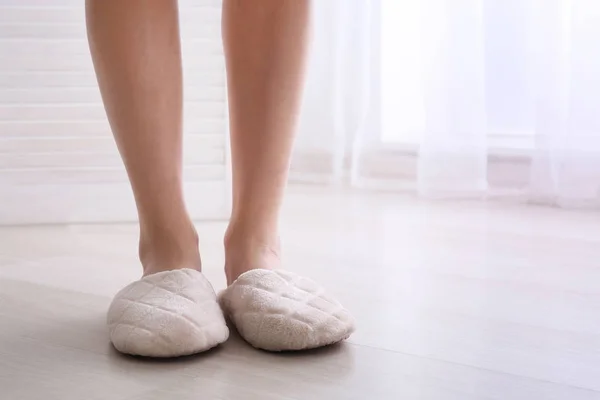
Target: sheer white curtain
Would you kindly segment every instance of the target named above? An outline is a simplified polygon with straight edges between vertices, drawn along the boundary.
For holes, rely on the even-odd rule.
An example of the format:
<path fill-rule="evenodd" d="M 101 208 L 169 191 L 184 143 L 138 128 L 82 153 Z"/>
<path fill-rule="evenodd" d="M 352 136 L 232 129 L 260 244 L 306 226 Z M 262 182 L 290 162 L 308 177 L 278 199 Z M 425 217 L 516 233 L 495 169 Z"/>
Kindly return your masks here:
<path fill-rule="evenodd" d="M 292 178 L 296 180 L 351 184 L 357 187 L 413 191 L 426 198 L 491 198 L 504 197 L 568 207 L 600 207 L 600 3 L 596 0 L 332 0 L 315 3 L 313 46 L 299 128 L 300 132 L 292 167 Z"/>

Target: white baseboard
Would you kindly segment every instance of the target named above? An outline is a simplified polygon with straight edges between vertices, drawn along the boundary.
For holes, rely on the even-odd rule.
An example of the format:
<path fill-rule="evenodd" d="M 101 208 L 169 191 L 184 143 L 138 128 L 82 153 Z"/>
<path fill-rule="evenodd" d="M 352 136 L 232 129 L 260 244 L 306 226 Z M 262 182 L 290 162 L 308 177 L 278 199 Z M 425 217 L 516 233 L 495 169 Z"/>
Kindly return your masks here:
<path fill-rule="evenodd" d="M 381 190 L 404 191 L 415 191 L 418 171 L 418 148 L 414 146 L 391 145 L 365 149 L 358 158 L 358 164 L 357 177 L 360 181 L 352 183 L 359 187 Z M 305 182 L 331 184 L 332 182 L 343 183 L 349 183 L 351 178 L 351 171 L 353 159 L 351 154 L 347 151 L 339 160 L 335 160 L 335 155 L 324 150 L 308 149 L 302 149 L 294 153 L 290 177 L 291 182 Z M 505 188 L 524 187 L 528 184 L 532 159 L 531 152 L 520 149 L 499 149 L 493 148 L 488 150 L 487 159 L 487 181 L 491 186 Z M 334 165 L 336 161 L 340 163 L 336 169 Z"/>
<path fill-rule="evenodd" d="M 17 185 L 0 188 L 0 225 L 52 224 L 57 223 L 96 223 L 137 221 L 137 216 L 133 197 L 128 182 L 117 182 L 119 183 L 63 185 Z M 225 180 L 216 180 L 190 183 L 185 183 L 185 192 L 188 209 L 194 220 L 221 220 L 229 217 L 229 191 Z"/>

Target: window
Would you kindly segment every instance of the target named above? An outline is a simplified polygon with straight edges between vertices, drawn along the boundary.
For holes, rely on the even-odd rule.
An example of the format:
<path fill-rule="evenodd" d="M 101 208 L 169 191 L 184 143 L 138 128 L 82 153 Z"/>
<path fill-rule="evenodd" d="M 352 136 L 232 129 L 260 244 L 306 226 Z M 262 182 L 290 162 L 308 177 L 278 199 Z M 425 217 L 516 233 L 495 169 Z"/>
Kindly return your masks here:
<path fill-rule="evenodd" d="M 534 147 L 534 101 L 530 75 L 531 34 L 530 30 L 531 12 L 526 3 L 520 0 L 484 1 L 481 18 L 483 37 L 483 56 L 485 104 L 487 118 L 488 146 L 492 148 L 514 150 L 526 150 Z M 425 116 L 423 82 L 431 77 L 423 76 L 421 36 L 429 23 L 441 13 L 445 13 L 443 18 L 454 18 L 448 10 L 430 10 L 434 6 L 438 6 L 445 2 L 420 0 L 381 0 L 381 60 L 382 141 L 386 144 L 418 144 L 425 128 Z M 452 51 L 461 51 L 460 42 L 455 40 Z"/>

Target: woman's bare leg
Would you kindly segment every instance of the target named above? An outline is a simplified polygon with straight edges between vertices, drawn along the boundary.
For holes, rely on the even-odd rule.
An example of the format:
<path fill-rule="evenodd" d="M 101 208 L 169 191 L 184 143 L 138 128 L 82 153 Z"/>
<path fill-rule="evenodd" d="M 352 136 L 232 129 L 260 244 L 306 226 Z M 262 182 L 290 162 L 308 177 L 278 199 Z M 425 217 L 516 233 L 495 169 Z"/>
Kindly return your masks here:
<path fill-rule="evenodd" d="M 223 31 L 228 81 L 233 169 L 233 209 L 230 223 L 225 239 L 227 280 L 229 284 L 242 273 L 255 268 L 277 268 L 280 263 L 280 250 L 278 234 L 278 220 L 286 183 L 297 114 L 300 101 L 307 44 L 310 0 L 223 0 Z"/>
<path fill-rule="evenodd" d="M 177 4 L 177 0 L 86 0 L 88 36 L 96 72 L 104 103 L 116 142 L 125 164 L 134 193 L 140 221 L 140 258 L 146 275 L 165 270 L 184 268 L 201 269 L 196 232 L 185 208 L 182 191 L 182 73 Z"/>
<path fill-rule="evenodd" d="M 244 339 L 255 347 L 266 350 L 279 351 L 310 349 L 338 342 L 348 337 L 354 331 L 354 320 L 346 309 L 315 282 L 289 271 L 268 271 L 280 267 L 280 248 L 278 234 L 278 222 L 287 178 L 296 121 L 302 89 L 304 67 L 307 49 L 310 0 L 223 0 L 223 31 L 228 80 L 233 170 L 233 207 L 231 220 L 225 238 L 226 271 L 228 287 L 220 296 L 222 309 Z"/>

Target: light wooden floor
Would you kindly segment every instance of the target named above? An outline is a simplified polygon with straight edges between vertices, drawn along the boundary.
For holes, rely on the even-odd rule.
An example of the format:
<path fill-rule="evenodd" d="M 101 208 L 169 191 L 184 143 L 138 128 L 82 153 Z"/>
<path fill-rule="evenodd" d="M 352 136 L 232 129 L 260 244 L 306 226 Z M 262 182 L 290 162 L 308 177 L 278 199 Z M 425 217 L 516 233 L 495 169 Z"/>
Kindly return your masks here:
<path fill-rule="evenodd" d="M 252 349 L 235 336 L 226 344 L 209 354 L 172 361 L 149 361 L 120 356 L 108 345 L 103 316 L 113 293 L 140 275 L 136 259 L 136 227 L 127 225 L 0 228 L 0 399 L 12 400 L 253 399 L 354 399 L 358 400 L 411 399 L 528 399 L 600 399 L 600 214 L 511 205 L 468 203 L 428 203 L 387 194 L 332 194 L 315 188 L 293 188 L 287 205 L 283 231 L 287 266 L 322 282 L 356 314 L 359 329 L 346 344 L 315 352 L 291 355 L 272 355 Z M 199 223 L 205 270 L 217 289 L 223 288 L 221 237 L 224 223 Z"/>

